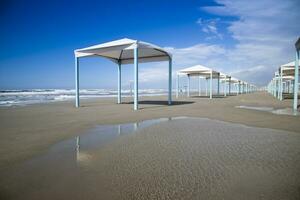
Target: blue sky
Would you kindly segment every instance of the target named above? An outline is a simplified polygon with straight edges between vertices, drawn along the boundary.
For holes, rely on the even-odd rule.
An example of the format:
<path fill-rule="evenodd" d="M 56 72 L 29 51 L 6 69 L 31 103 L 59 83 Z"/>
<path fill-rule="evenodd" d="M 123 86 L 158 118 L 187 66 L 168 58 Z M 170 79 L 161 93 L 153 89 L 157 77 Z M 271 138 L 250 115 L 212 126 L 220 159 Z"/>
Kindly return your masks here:
<path fill-rule="evenodd" d="M 117 39 L 126 38 L 137 39 L 156 44 L 171 51 L 174 56 L 174 71 L 195 64 L 202 64 L 236 76 L 238 78 L 261 85 L 266 84 L 278 66 L 288 62 L 294 58 L 294 43 L 300 34 L 299 19 L 300 2 L 296 0 L 281 1 L 277 0 L 246 1 L 240 0 L 192 1 L 173 0 L 167 1 L 68 1 L 42 1 L 2 0 L 0 4 L 1 43 L 0 58 L 0 89 L 37 88 L 74 88 L 74 49 L 80 48 Z M 90 58 L 81 60 L 80 70 L 81 74 L 80 80 L 83 88 L 116 88 L 117 67 L 112 63 L 102 58 Z M 167 64 L 163 63 L 141 64 L 140 73 L 141 86 L 145 88 L 165 88 Z M 123 84 L 125 88 L 133 76 L 132 65 L 123 67 Z"/>

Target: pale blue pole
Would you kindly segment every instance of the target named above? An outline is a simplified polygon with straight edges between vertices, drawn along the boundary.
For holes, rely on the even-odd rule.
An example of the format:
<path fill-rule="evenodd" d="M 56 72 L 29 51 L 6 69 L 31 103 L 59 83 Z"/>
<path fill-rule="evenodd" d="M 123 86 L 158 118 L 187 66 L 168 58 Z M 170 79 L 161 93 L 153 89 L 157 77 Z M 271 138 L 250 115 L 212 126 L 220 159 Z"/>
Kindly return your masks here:
<path fill-rule="evenodd" d="M 229 89 L 228 94 L 230 97 L 231 91 L 231 77 L 229 77 Z"/>
<path fill-rule="evenodd" d="M 169 88 L 168 95 L 168 104 L 171 105 L 172 103 L 172 59 L 170 56 L 169 61 L 169 82 L 168 87 L 169 85 L 168 90 Z"/>
<path fill-rule="evenodd" d="M 241 92 L 241 85 L 239 80 L 238 87 L 238 94 L 242 93 Z"/>
<path fill-rule="evenodd" d="M 218 96 L 220 92 L 220 73 L 218 73 L 218 78 L 217 91 Z M 226 85 L 226 84 L 225 83 L 225 85 Z"/>
<path fill-rule="evenodd" d="M 201 77 L 199 75 L 199 79 L 198 82 L 199 80 L 198 85 L 198 95 L 201 96 Z"/>
<path fill-rule="evenodd" d="M 188 73 L 187 77 L 188 75 L 188 89 L 187 96 L 190 97 L 190 75 Z"/>
<path fill-rule="evenodd" d="M 177 84 L 176 94 L 176 98 L 180 97 L 179 96 L 179 74 L 177 74 L 177 79 L 176 86 Z"/>
<path fill-rule="evenodd" d="M 227 82 L 225 77 L 224 86 L 223 84 L 224 88 L 224 95 L 226 98 L 227 94 L 226 95 L 227 91 L 225 90 L 227 90 L 226 86 L 227 88 L 226 82 Z"/>
<path fill-rule="evenodd" d="M 282 68 L 280 68 L 280 94 L 279 98 L 282 102 L 283 98 L 283 79 Z"/>
<path fill-rule="evenodd" d="M 121 62 L 119 62 L 118 65 L 118 104 L 122 103 L 121 102 Z"/>
<path fill-rule="evenodd" d="M 79 95 L 79 58 L 77 57 L 75 57 L 75 86 L 76 98 L 75 96 L 76 100 L 76 107 L 79 107 L 80 106 Z"/>
<path fill-rule="evenodd" d="M 134 49 L 134 110 L 138 110 L 138 48 L 137 45 Z"/>
<path fill-rule="evenodd" d="M 206 96 L 208 96 L 208 79 L 206 77 L 206 92 L 205 90 L 206 94 L 205 92 Z"/>
<path fill-rule="evenodd" d="M 298 103 L 298 89 L 299 85 L 298 81 L 299 83 L 298 77 L 299 79 L 299 49 L 296 49 L 295 65 L 295 71 L 294 86 L 294 95 L 293 108 L 296 112 L 297 109 Z"/>
<path fill-rule="evenodd" d="M 210 77 L 210 99 L 212 99 L 212 72 L 211 70 Z"/>

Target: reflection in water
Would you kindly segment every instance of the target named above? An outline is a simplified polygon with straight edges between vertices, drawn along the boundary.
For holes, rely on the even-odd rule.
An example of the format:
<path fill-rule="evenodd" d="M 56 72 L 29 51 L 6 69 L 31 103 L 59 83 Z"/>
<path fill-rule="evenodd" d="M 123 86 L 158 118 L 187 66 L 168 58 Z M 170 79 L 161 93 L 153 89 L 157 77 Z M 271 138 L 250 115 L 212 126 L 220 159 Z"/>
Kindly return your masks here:
<path fill-rule="evenodd" d="M 240 108 L 253 110 L 264 111 L 271 111 L 275 109 L 272 107 L 265 107 L 261 106 L 261 107 L 250 106 L 246 106 L 242 105 L 243 106 L 236 106 L 236 108 Z"/>
<path fill-rule="evenodd" d="M 134 133 L 138 130 L 155 124 L 166 121 L 170 121 L 172 120 L 185 118 L 187 117 L 171 117 L 169 118 L 162 118 L 150 120 L 147 120 L 139 122 L 125 124 L 111 125 L 100 125 L 91 130 L 87 133 L 82 135 L 75 138 L 76 144 L 75 143 L 76 155 L 76 162 L 79 163 L 86 162 L 90 161 L 93 157 L 92 152 L 93 151 L 109 143 L 115 139 L 120 136 Z M 66 141 L 59 145 L 64 145 Z"/>
<path fill-rule="evenodd" d="M 274 114 L 283 115 L 287 115 L 300 116 L 300 113 L 299 112 L 294 110 L 291 108 L 283 108 L 285 109 L 281 109 L 273 110 L 272 113 Z"/>
<path fill-rule="evenodd" d="M 246 106 L 242 105 L 243 106 L 235 106 L 235 108 L 239 108 L 253 110 L 264 111 L 279 115 L 285 115 L 300 116 L 300 113 L 297 111 L 292 110 L 294 109 L 289 108 L 279 109 L 275 109 L 272 107 L 265 107 L 261 106 L 261 107 L 250 106 Z"/>

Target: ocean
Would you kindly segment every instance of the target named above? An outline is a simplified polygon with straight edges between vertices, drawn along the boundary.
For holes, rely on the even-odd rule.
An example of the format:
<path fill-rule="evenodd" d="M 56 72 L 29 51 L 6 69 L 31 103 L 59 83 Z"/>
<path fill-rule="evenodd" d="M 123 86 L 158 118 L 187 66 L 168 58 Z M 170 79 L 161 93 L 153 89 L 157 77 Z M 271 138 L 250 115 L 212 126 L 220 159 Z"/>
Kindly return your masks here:
<path fill-rule="evenodd" d="M 40 103 L 45 103 L 63 101 L 68 101 L 75 100 L 75 89 L 25 89 L 23 90 L 0 90 L 0 106 L 23 106 Z M 81 89 L 80 92 L 80 97 L 81 99 L 105 97 L 117 97 L 117 90 L 103 89 Z M 163 95 L 167 94 L 167 91 L 163 89 L 139 89 L 139 96 L 152 96 Z M 132 95 L 132 92 L 129 90 L 122 90 L 122 97 L 128 97 Z"/>

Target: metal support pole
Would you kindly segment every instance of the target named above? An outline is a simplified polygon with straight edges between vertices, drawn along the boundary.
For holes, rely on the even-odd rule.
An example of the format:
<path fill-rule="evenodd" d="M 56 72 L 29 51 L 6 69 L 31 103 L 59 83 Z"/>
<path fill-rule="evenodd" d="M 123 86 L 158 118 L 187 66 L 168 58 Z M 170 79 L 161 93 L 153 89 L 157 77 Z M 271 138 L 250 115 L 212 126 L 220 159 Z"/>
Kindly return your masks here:
<path fill-rule="evenodd" d="M 226 97 L 227 96 L 226 92 L 227 88 L 225 87 L 227 87 L 226 83 L 226 79 L 225 78 L 224 85 L 224 96 Z"/>
<path fill-rule="evenodd" d="M 231 77 L 229 77 L 229 90 L 228 94 L 230 97 L 231 91 Z"/>
<path fill-rule="evenodd" d="M 118 104 L 122 103 L 121 102 L 121 62 L 119 62 L 118 65 Z"/>
<path fill-rule="evenodd" d="M 176 83 L 177 87 L 176 92 L 176 98 L 180 97 L 179 96 L 179 74 L 177 74 L 177 79 Z"/>
<path fill-rule="evenodd" d="M 198 85 L 198 95 L 201 96 L 201 77 L 199 75 L 199 79 L 198 82 L 199 80 Z"/>
<path fill-rule="evenodd" d="M 168 105 L 171 105 L 172 103 L 172 59 L 170 56 L 169 61 L 169 79 L 168 90 L 169 88 L 168 93 Z"/>
<path fill-rule="evenodd" d="M 190 75 L 188 73 L 187 77 L 188 75 L 188 87 L 187 90 L 188 88 L 187 95 L 189 98 L 190 96 Z"/>
<path fill-rule="evenodd" d="M 211 70 L 210 77 L 210 99 L 212 99 L 212 72 Z"/>
<path fill-rule="evenodd" d="M 294 110 L 296 111 L 297 110 L 298 102 L 298 89 L 299 85 L 298 81 L 299 83 L 298 77 L 299 79 L 299 49 L 296 49 L 295 65 L 295 70 L 294 85 L 294 94 L 293 109 Z"/>
<path fill-rule="evenodd" d="M 218 97 L 220 93 L 220 73 L 218 73 L 218 78 L 217 91 Z M 225 85 L 226 85 L 226 84 L 225 83 Z"/>
<path fill-rule="evenodd" d="M 134 110 L 138 110 L 138 47 L 137 45 L 134 49 Z"/>
<path fill-rule="evenodd" d="M 282 102 L 283 98 L 283 81 L 282 68 L 280 68 L 280 94 L 279 98 Z"/>
<path fill-rule="evenodd" d="M 208 96 L 208 79 L 206 77 L 206 96 Z"/>
<path fill-rule="evenodd" d="M 75 57 L 75 86 L 76 98 L 76 102 L 75 106 L 78 107 L 80 106 L 79 95 L 79 58 L 77 57 Z"/>

